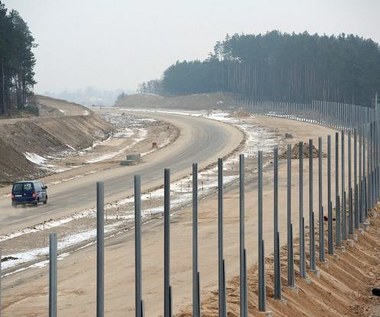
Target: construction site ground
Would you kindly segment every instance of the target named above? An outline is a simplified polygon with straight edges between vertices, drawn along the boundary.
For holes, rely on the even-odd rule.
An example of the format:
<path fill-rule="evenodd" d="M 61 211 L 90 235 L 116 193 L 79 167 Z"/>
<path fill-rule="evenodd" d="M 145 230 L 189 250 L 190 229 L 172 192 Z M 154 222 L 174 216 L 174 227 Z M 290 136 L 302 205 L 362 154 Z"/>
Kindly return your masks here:
<path fill-rule="evenodd" d="M 286 251 L 282 251 L 282 277 L 283 301 L 273 300 L 273 261 L 270 256 L 273 251 L 273 188 L 271 158 L 267 155 L 264 173 L 264 235 L 266 243 L 267 265 L 267 287 L 268 309 L 276 316 L 379 316 L 380 299 L 371 295 L 371 287 L 380 285 L 380 222 L 375 209 L 368 230 L 357 236 L 357 241 L 353 239 L 345 243 L 343 248 L 336 249 L 335 255 L 328 255 L 325 263 L 318 263 L 318 274 L 308 271 L 308 279 L 301 279 L 298 275 L 298 246 L 296 242 L 296 288 L 286 287 Z M 89 245 L 58 261 L 58 309 L 61 316 L 93 316 L 96 311 L 96 245 Z M 105 285 L 105 315 L 120 316 L 134 315 L 134 231 L 125 227 L 119 234 L 106 240 Z M 45 263 L 2 278 L 2 316 L 35 316 L 48 315 L 48 268 Z M 176 316 L 191 316 L 192 282 L 191 240 L 192 230 L 191 206 L 181 208 L 173 214 L 171 226 L 171 280 L 173 292 L 173 305 Z M 199 207 L 199 268 L 201 280 L 202 315 L 207 316 L 218 316 L 217 274 L 217 196 L 215 192 L 201 199 Z M 159 216 L 144 224 L 142 240 L 143 262 L 143 294 L 146 316 L 163 316 L 163 221 Z M 239 249 L 238 188 L 235 182 L 225 189 L 224 203 L 225 245 L 228 303 L 228 316 L 239 316 Z M 251 316 L 262 316 L 258 311 L 257 286 L 257 176 L 255 172 L 257 162 L 255 157 L 247 158 L 246 172 L 248 184 L 246 190 L 246 237 L 249 274 L 249 308 Z M 272 130 L 278 135 L 292 134 L 293 138 L 288 140 L 293 145 L 300 141 L 322 137 L 325 142 L 327 134 L 335 133 L 331 129 L 313 124 L 268 117 L 247 117 L 246 121 Z M 77 167 L 60 173 L 52 173 L 44 178 L 46 182 L 73 181 L 80 174 L 92 173 L 98 169 L 119 168 L 120 156 L 104 161 L 87 164 L 94 156 L 94 152 L 88 152 L 82 157 L 67 156 L 59 163 L 61 168 L 71 166 Z M 161 122 L 154 126 L 147 124 L 147 136 L 142 143 L 133 148 L 133 152 L 147 152 L 152 150 L 152 143 L 167 139 L 175 141 L 180 132 L 174 127 L 167 128 L 167 123 Z M 286 161 L 281 159 L 279 172 L 280 178 L 280 228 L 282 245 L 286 240 Z M 294 159 L 292 163 L 293 183 L 293 216 L 296 234 L 298 232 L 297 220 L 298 214 L 297 189 L 298 160 Z M 6 248 L 33 248 L 33 241 L 12 239 L 1 243 Z M 111 138 L 109 143 L 105 143 L 97 149 L 106 153 L 129 146 Z M 107 139 L 113 130 L 109 124 L 101 123 L 101 129 L 105 134 L 98 139 Z M 47 237 L 51 230 L 47 230 L 39 236 L 48 244 Z M 305 163 L 304 170 L 306 176 L 309 165 Z M 324 158 L 323 167 L 326 174 L 326 162 Z M 304 222 L 308 222 L 307 211 Z M 2 194 L 7 194 L 4 186 Z"/>

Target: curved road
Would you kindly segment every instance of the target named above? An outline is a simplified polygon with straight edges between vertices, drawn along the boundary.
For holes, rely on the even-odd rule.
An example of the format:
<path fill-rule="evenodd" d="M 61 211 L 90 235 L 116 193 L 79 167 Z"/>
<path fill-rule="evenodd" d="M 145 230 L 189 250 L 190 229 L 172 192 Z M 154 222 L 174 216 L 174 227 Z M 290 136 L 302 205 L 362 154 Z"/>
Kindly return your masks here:
<path fill-rule="evenodd" d="M 199 162 L 199 169 L 216 162 L 217 158 L 228 154 L 236 148 L 243 139 L 243 134 L 237 129 L 229 125 L 211 120 L 183 115 L 154 113 L 150 112 L 136 114 L 151 117 L 171 123 L 180 129 L 180 135 L 176 142 L 144 158 L 145 162 L 136 166 L 120 167 L 90 175 L 52 186 L 48 187 L 49 199 L 48 204 L 35 207 L 25 207 L 11 208 L 9 197 L 0 199 L 0 234 L 5 234 L 37 224 L 47 220 L 57 218 L 90 208 L 94 208 L 96 204 L 96 181 L 104 181 L 105 193 L 105 203 L 115 201 L 133 194 L 133 175 L 141 175 L 142 183 L 142 191 L 163 185 L 163 168 L 171 168 L 171 180 L 177 179 L 191 173 L 191 163 Z"/>

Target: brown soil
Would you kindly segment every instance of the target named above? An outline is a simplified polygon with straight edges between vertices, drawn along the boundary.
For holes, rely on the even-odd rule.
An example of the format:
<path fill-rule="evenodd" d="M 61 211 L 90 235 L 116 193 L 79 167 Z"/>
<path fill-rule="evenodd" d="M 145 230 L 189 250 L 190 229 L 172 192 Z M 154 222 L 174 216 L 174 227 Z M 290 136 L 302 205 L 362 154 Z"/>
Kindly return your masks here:
<path fill-rule="evenodd" d="M 308 279 L 301 279 L 297 273 L 299 256 L 295 253 L 296 289 L 287 288 L 286 281 L 285 248 L 282 252 L 282 279 L 283 301 L 273 300 L 273 261 L 269 255 L 272 236 L 272 215 L 273 189 L 269 169 L 264 174 L 265 181 L 264 196 L 264 233 L 268 257 L 266 262 L 267 292 L 267 310 L 271 310 L 276 316 L 373 316 L 380 304 L 380 300 L 370 294 L 371 287 L 380 285 L 380 230 L 380 218 L 371 218 L 371 227 L 352 244 L 347 242 L 344 249 L 337 250 L 335 255 L 328 255 L 326 263 L 318 263 L 320 278 L 311 271 Z M 95 278 L 96 274 L 96 247 L 89 246 L 59 261 L 59 279 L 58 283 L 59 297 L 58 309 L 60 314 L 66 316 L 93 316 L 95 312 L 96 294 Z M 134 231 L 126 229 L 122 234 L 106 241 L 105 279 L 106 283 L 105 307 L 106 315 L 115 316 L 134 315 Z M 8 277 L 3 280 L 3 316 L 38 316 L 46 314 L 48 301 L 48 267 L 30 269 Z M 202 309 L 203 316 L 217 316 L 218 305 L 216 264 L 217 254 L 217 197 L 214 195 L 200 202 L 199 232 Z M 172 282 L 174 309 L 178 316 L 191 316 L 191 309 L 187 306 L 191 301 L 191 207 L 173 215 L 171 222 Z M 162 316 L 163 237 L 162 220 L 146 223 L 143 227 L 143 295 L 147 316 Z M 238 189 L 234 187 L 225 190 L 225 254 L 227 269 L 228 316 L 239 316 L 238 241 Z M 258 312 L 257 289 L 256 246 L 257 214 L 257 181 L 252 175 L 246 197 L 247 227 L 249 234 L 247 243 L 249 275 L 249 306 L 250 316 L 263 316 Z M 289 140 L 293 145 L 302 140 L 331 134 L 331 130 L 324 127 L 303 123 L 265 117 L 257 117 L 249 121 L 272 128 L 274 126 L 280 135 L 290 131 L 294 135 L 294 139 Z M 285 205 L 286 166 L 280 164 L 280 208 Z M 280 231 L 284 234 L 285 212 L 280 214 Z M 295 175 L 298 169 L 297 160 L 291 165 Z M 296 189 L 293 189 L 293 201 L 297 201 Z M 293 217 L 297 216 L 297 205 L 293 209 Z M 133 105 L 138 106 L 140 101 L 136 99 Z M 294 250 L 299 250 L 296 241 Z M 281 240 L 286 241 L 282 235 Z"/>
<path fill-rule="evenodd" d="M 179 109 L 194 110 L 217 109 L 227 109 L 225 108 L 233 109 L 232 107 L 236 102 L 232 94 L 214 93 L 210 94 L 198 94 L 182 96 L 174 96 L 164 97 L 152 94 L 138 94 L 128 95 L 123 99 L 118 101 L 114 106 L 130 108 L 158 108 Z"/>
<path fill-rule="evenodd" d="M 86 107 L 75 103 L 49 97 L 45 96 L 37 95 L 36 100 L 39 108 L 39 112 L 40 116 L 46 117 L 57 116 L 66 116 L 83 115 L 89 111 Z"/>
<path fill-rule="evenodd" d="M 291 158 L 294 159 L 299 159 L 300 157 L 300 144 L 298 143 L 294 145 L 293 146 L 291 150 Z M 303 148 L 302 153 L 304 158 L 308 158 L 310 157 L 309 152 L 310 154 L 310 145 L 307 143 L 303 143 L 302 150 Z M 313 144 L 312 149 L 312 157 L 314 158 L 318 158 L 319 156 L 319 151 Z M 280 159 L 286 159 L 288 155 L 288 152 L 287 149 L 284 153 L 279 156 Z M 327 157 L 325 153 L 321 153 L 323 157 Z"/>
<path fill-rule="evenodd" d="M 317 316 L 376 316 L 380 308 L 380 298 L 372 295 L 372 288 L 380 286 L 380 220 L 377 216 L 380 206 L 377 206 L 374 211 L 370 227 L 361 234 L 356 241 L 350 239 L 344 243 L 342 247 L 336 250 L 334 255 L 326 255 L 326 261 L 317 263 L 317 272 L 309 271 L 306 279 L 300 278 L 297 269 L 299 262 L 295 260 L 296 278 L 296 288 L 287 287 L 287 249 L 282 247 L 281 256 L 281 266 L 282 300 L 273 300 L 274 288 L 274 276 L 273 257 L 266 258 L 266 279 L 267 311 L 271 311 L 274 316 Z M 258 310 L 258 273 L 257 266 L 255 265 L 248 270 L 249 316 L 264 316 Z M 240 316 L 240 288 L 239 277 L 237 276 L 228 281 L 227 286 L 228 316 Z M 218 292 L 214 291 L 202 301 L 202 316 L 218 316 Z M 192 309 L 188 307 L 175 315 L 182 317 L 192 316 Z M 296 251 L 298 247 L 297 243 L 294 244 Z"/>
<path fill-rule="evenodd" d="M 274 271 L 272 254 L 266 258 L 266 277 L 267 311 L 271 311 L 276 316 L 378 316 L 380 309 L 380 298 L 371 295 L 372 287 L 380 287 L 380 221 L 379 217 L 372 217 L 369 229 L 363 235 L 359 235 L 357 242 L 351 241 L 345 243 L 343 249 L 336 249 L 336 255 L 326 255 L 326 263 L 317 262 L 317 268 L 320 273 L 320 278 L 309 270 L 307 279 L 300 278 L 298 272 L 298 240 L 294 242 L 295 260 L 296 289 L 287 287 L 286 247 L 282 247 L 281 260 L 283 301 L 273 300 L 274 286 Z M 294 139 L 289 140 L 294 146 L 295 158 L 299 158 L 299 141 L 323 135 L 324 145 L 323 150 L 326 151 L 325 132 L 316 126 L 310 125 L 303 125 L 304 131 L 298 123 L 267 117 L 258 117 L 254 120 L 265 126 L 274 125 L 278 133 L 282 134 L 287 130 L 294 134 Z M 258 279 L 257 264 L 248 265 L 249 316 L 266 316 L 258 310 Z M 228 277 L 227 287 L 228 316 L 240 316 L 239 300 L 240 288 L 238 271 L 234 270 L 236 275 Z M 273 250 L 271 241 L 272 229 L 269 215 L 272 211 L 267 209 L 272 203 L 273 192 L 269 183 L 264 186 L 264 235 L 266 240 L 266 250 Z M 202 316 L 218 316 L 218 290 L 216 286 L 202 293 Z M 279 176 L 280 180 L 280 205 L 285 206 L 285 194 L 281 194 L 286 182 L 285 174 L 280 165 Z M 179 310 L 176 316 L 192 316 L 191 306 Z M 280 207 L 280 224 L 286 220 L 284 207 Z M 297 173 L 298 165 L 296 160 L 292 165 L 293 173 Z M 239 196 L 231 194 L 227 196 L 228 203 L 233 198 L 237 200 Z M 245 208 L 250 213 L 252 209 L 252 204 L 250 200 Z M 231 271 L 231 260 L 226 257 L 227 269 Z M 297 216 L 297 203 L 292 209 L 293 217 Z M 247 196 L 253 201 L 251 190 L 247 188 Z M 309 259 L 308 248 L 308 239 L 306 238 L 307 253 L 305 258 Z M 254 260 L 250 262 L 256 263 L 256 249 L 253 253 Z M 283 235 L 280 239 L 283 244 L 287 237 Z M 307 219 L 305 220 L 305 228 L 308 233 Z M 253 206 L 254 213 L 257 207 L 256 201 Z M 292 197 L 293 205 L 298 196 Z M 257 240 L 248 240 L 256 245 Z M 247 250 L 252 247 L 248 242 Z M 322 168 L 326 173 L 326 165 Z M 247 235 L 251 235 L 252 227 Z M 227 203 L 226 210 L 231 206 Z M 269 173 L 264 171 L 264 177 Z M 380 205 L 375 211 L 380 211 Z M 325 244 L 327 253 L 327 238 Z M 250 220 L 245 224 L 249 226 Z M 246 215 L 249 220 L 251 215 Z M 239 263 L 234 263 L 237 268 Z M 325 231 L 327 226 L 325 221 Z"/>
<path fill-rule="evenodd" d="M 58 153 L 67 150 L 71 147 L 78 149 L 86 148 L 92 145 L 94 141 L 104 139 L 112 132 L 112 126 L 104 121 L 97 115 L 83 106 L 72 104 L 56 99 L 51 108 L 57 111 L 44 111 L 45 115 L 49 114 L 54 115 L 59 112 L 60 117 L 40 117 L 13 119 L 0 119 L 0 174 L 1 184 L 9 184 L 18 179 L 33 178 L 39 178 L 52 173 L 46 169 L 42 169 L 24 157 L 26 152 L 37 154 L 44 157 Z M 41 100 L 46 103 L 45 97 L 37 97 L 37 101 Z M 57 110 L 62 108 L 64 112 Z M 50 101 L 54 99 L 48 98 Z"/>

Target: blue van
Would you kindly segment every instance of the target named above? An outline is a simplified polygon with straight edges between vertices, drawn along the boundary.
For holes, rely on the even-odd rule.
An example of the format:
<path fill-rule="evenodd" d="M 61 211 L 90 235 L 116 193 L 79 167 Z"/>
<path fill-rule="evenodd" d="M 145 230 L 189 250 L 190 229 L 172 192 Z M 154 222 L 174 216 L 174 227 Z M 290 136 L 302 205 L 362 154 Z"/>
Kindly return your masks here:
<path fill-rule="evenodd" d="M 20 181 L 14 183 L 12 189 L 11 198 L 12 202 L 12 206 L 16 207 L 20 204 L 31 204 L 37 206 L 41 202 L 46 205 L 48 199 L 47 186 L 40 181 Z"/>

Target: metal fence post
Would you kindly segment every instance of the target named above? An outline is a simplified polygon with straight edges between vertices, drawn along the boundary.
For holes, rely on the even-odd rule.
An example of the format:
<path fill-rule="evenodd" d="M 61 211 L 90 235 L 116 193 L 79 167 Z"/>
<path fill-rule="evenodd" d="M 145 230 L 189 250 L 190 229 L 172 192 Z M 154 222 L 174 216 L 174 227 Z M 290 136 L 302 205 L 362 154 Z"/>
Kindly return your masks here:
<path fill-rule="evenodd" d="M 367 133 L 366 129 L 367 131 L 366 125 L 364 126 L 363 141 L 363 198 L 364 214 L 365 220 L 367 217 L 367 206 L 368 208 L 367 199 L 367 173 L 366 166 L 368 163 L 366 159 L 366 150 L 368 150 L 368 147 L 366 147 L 366 142 L 368 142 Z"/>
<path fill-rule="evenodd" d="M 375 187 L 375 148 L 374 144 L 375 126 L 375 122 L 372 122 L 372 126 L 371 143 L 371 172 L 372 176 L 371 187 L 371 208 L 373 207 L 375 203 L 374 199 L 375 197 L 374 193 Z"/>
<path fill-rule="evenodd" d="M 262 151 L 258 151 L 258 248 L 259 280 L 259 295 L 258 293 L 259 301 L 259 311 L 266 311 L 266 298 L 265 267 L 265 255 L 264 251 L 263 230 L 263 181 L 262 158 Z"/>
<path fill-rule="evenodd" d="M 368 138 L 369 136 L 368 143 L 368 159 L 369 163 L 368 170 L 368 210 L 370 210 L 372 206 L 372 186 L 373 188 L 372 181 L 372 177 L 373 171 L 372 167 L 373 157 L 373 152 L 372 133 L 373 124 L 371 121 L 369 124 L 369 133 Z"/>
<path fill-rule="evenodd" d="M 239 159 L 239 219 L 240 231 L 239 229 L 240 237 L 240 316 L 244 317 L 248 315 L 247 285 L 246 261 L 245 238 L 245 183 L 244 154 L 240 154 Z"/>
<path fill-rule="evenodd" d="M 334 251 L 333 238 L 333 232 L 332 211 L 332 207 L 331 186 L 331 137 L 329 134 L 327 137 L 327 142 L 328 160 L 327 169 L 328 189 L 328 199 L 327 203 L 328 205 L 328 253 L 333 255 Z"/>
<path fill-rule="evenodd" d="M 170 281 L 170 169 L 166 168 L 164 170 L 164 317 L 171 317 L 172 315 L 171 288 Z"/>
<path fill-rule="evenodd" d="M 377 201 L 379 197 L 379 121 L 376 121 L 375 126 L 375 204 L 377 204 Z"/>
<path fill-rule="evenodd" d="M 357 147 L 357 129 L 355 129 L 354 132 L 354 219 L 355 229 L 359 229 L 359 212 L 358 193 L 358 177 L 357 172 L 358 168 L 357 164 L 358 164 L 357 158 L 358 154 Z"/>
<path fill-rule="evenodd" d="M 368 212 L 370 208 L 371 210 L 372 204 L 372 159 L 373 155 L 372 148 L 372 122 L 369 123 L 368 140 L 368 186 L 367 184 L 368 192 Z"/>
<path fill-rule="evenodd" d="M 193 205 L 192 203 L 193 209 L 193 273 L 193 317 L 200 317 L 200 296 L 199 292 L 200 288 L 199 281 L 198 258 L 198 164 L 194 163 L 192 166 L 192 182 L 193 188 L 192 195 L 193 201 L 192 199 Z"/>
<path fill-rule="evenodd" d="M 322 203 L 323 195 L 323 189 L 322 185 L 323 181 L 322 166 L 322 137 L 318 137 L 318 151 L 319 149 L 318 158 L 318 187 L 319 209 L 319 260 L 322 262 L 326 261 L 325 260 L 325 252 L 324 231 L 324 222 L 323 207 Z"/>
<path fill-rule="evenodd" d="M 377 176 L 376 178 L 377 170 L 376 162 L 377 158 L 376 138 L 376 119 L 375 118 L 373 122 L 372 145 L 372 203 L 371 207 L 374 207 L 376 203 L 376 188 Z"/>
<path fill-rule="evenodd" d="M 309 239 L 310 265 L 310 269 L 314 271 L 316 270 L 315 251 L 315 241 L 314 222 L 313 199 L 313 140 L 309 138 Z"/>
<path fill-rule="evenodd" d="M 376 176 L 376 180 L 375 203 L 377 203 L 379 196 L 379 186 L 380 188 L 379 179 L 379 120 L 377 119 L 375 126 L 375 151 L 376 155 L 375 158 Z"/>
<path fill-rule="evenodd" d="M 2 256 L 2 252 L 0 248 L 0 317 L 1 317 L 2 313 L 2 291 L 1 278 L 2 266 L 1 262 Z"/>
<path fill-rule="evenodd" d="M 345 137 L 343 129 L 341 132 L 341 183 L 342 191 L 341 189 L 342 194 L 341 199 L 342 197 L 341 212 L 341 218 L 342 220 L 341 225 L 342 229 L 341 236 L 343 240 L 347 240 L 347 215 L 346 211 L 347 203 L 346 197 L 345 180 L 345 165 L 346 161 L 345 152 Z"/>
<path fill-rule="evenodd" d="M 141 247 L 141 187 L 141 177 L 138 175 L 134 175 L 134 191 L 135 213 L 135 309 L 136 317 L 142 317 L 141 303 L 142 301 L 142 280 Z"/>
<path fill-rule="evenodd" d="M 224 267 L 223 244 L 223 161 L 220 157 L 218 160 L 218 271 L 219 279 L 218 277 L 219 295 L 219 317 L 225 317 L 227 313 L 226 310 L 226 301 L 225 286 Z"/>
<path fill-rule="evenodd" d="M 279 148 L 275 147 L 273 152 L 274 182 L 274 299 L 281 299 L 282 295 L 281 294 L 281 274 L 280 251 L 279 233 L 278 216 L 278 149 Z"/>
<path fill-rule="evenodd" d="M 97 317 L 104 317 L 104 182 L 97 182 Z"/>
<path fill-rule="evenodd" d="M 294 287 L 294 278 L 295 280 L 294 271 L 294 263 L 293 242 L 292 227 L 291 204 L 291 158 L 292 160 L 291 153 L 291 146 L 289 143 L 287 146 L 287 258 L 288 280 L 288 286 Z"/>
<path fill-rule="evenodd" d="M 352 152 L 351 141 L 352 136 L 351 131 L 350 129 L 348 132 L 348 184 L 349 204 L 349 233 L 351 236 L 354 232 L 354 226 L 353 207 L 353 198 L 352 177 Z"/>
<path fill-rule="evenodd" d="M 359 217 L 359 224 L 363 223 L 363 176 L 362 172 L 363 170 L 363 166 L 362 157 L 363 159 L 362 151 L 363 147 L 362 145 L 363 131 L 362 126 L 359 131 L 359 154 L 358 159 L 359 157 L 359 178 L 358 182 L 359 186 L 358 191 L 358 201 L 359 211 L 358 209 Z"/>
<path fill-rule="evenodd" d="M 306 277 L 306 273 L 305 252 L 305 245 L 304 228 L 303 205 L 303 142 L 299 142 L 299 238 L 300 268 L 300 275 L 303 279 L 304 278 Z"/>
<path fill-rule="evenodd" d="M 341 244 L 341 221 L 340 206 L 339 185 L 339 134 L 337 131 L 335 134 L 335 185 L 336 205 L 336 243 L 339 247 Z"/>
<path fill-rule="evenodd" d="M 57 237 L 56 233 L 50 233 L 49 238 L 49 317 L 57 317 Z"/>
<path fill-rule="evenodd" d="M 319 137 L 318 140 L 318 196 L 319 218 L 319 261 L 324 262 L 325 260 L 325 242 L 324 233 L 325 233 L 324 229 L 323 208 L 322 202 L 323 194 L 322 184 L 323 180 L 322 167 L 322 137 Z"/>
<path fill-rule="evenodd" d="M 378 126 L 379 122 L 377 121 L 375 122 L 374 141 L 374 149 L 375 153 L 374 158 L 375 180 L 374 199 L 374 204 L 376 204 L 378 199 L 378 191 L 379 187 L 378 180 L 379 182 L 378 173 L 378 139 L 379 141 L 378 134 Z"/>

